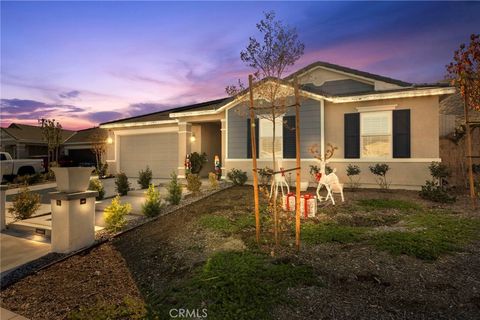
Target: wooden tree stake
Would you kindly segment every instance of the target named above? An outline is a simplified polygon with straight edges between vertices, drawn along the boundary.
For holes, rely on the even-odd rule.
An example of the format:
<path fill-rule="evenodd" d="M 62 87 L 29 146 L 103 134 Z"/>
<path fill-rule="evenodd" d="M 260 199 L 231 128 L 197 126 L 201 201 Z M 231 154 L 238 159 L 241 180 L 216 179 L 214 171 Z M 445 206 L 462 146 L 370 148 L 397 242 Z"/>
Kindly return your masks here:
<path fill-rule="evenodd" d="M 260 241 L 260 224 L 259 201 L 258 179 L 257 168 L 256 140 L 255 133 L 255 118 L 254 109 L 253 84 L 253 76 L 249 74 L 249 82 L 250 104 L 250 124 L 252 156 L 253 169 L 252 174 L 253 174 L 254 190 L 255 217 L 256 231 L 256 241 L 259 245 Z"/>
<path fill-rule="evenodd" d="M 300 105 L 298 87 L 298 81 L 296 77 L 294 79 L 295 105 L 295 110 L 296 114 L 295 118 L 296 148 L 296 195 L 295 208 L 296 216 L 295 214 L 296 232 L 296 246 L 298 251 L 300 248 L 300 206 L 300 195 L 301 175 L 300 146 Z"/>

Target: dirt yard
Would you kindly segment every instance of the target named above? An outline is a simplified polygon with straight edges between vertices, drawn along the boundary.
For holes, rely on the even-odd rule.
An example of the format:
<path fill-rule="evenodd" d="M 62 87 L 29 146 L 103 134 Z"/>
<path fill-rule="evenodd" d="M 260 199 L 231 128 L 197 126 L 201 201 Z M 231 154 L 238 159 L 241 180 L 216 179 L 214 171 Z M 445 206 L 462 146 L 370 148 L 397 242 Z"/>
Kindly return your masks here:
<path fill-rule="evenodd" d="M 347 202 L 334 207 L 328 204 L 320 208 L 316 218 L 309 219 L 302 226 L 302 250 L 297 252 L 294 245 L 293 220 L 291 214 L 282 215 L 283 232 L 280 246 L 275 247 L 272 234 L 272 220 L 262 203 L 262 240 L 260 246 L 255 245 L 252 187 L 232 187 L 127 233 L 82 255 L 75 256 L 28 277 L 9 287 L 1 293 L 1 306 L 32 319 L 78 319 L 82 316 L 115 315 L 109 318 L 129 319 L 134 317 L 130 310 L 146 303 L 147 310 L 140 308 L 138 317 L 169 319 L 171 308 L 207 309 L 209 319 L 478 319 L 480 314 L 480 215 L 466 208 L 469 200 L 461 197 L 455 205 L 440 205 L 422 200 L 416 192 L 402 191 L 383 193 L 371 189 L 346 194 Z M 120 311 L 111 306 L 128 305 Z M 125 303 L 126 298 L 135 302 Z"/>

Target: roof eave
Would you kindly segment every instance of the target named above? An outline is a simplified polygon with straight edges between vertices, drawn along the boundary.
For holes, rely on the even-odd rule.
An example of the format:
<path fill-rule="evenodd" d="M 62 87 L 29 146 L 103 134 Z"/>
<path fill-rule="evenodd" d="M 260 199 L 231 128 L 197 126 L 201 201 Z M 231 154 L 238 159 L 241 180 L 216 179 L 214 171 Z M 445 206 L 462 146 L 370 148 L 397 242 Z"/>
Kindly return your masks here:
<path fill-rule="evenodd" d="M 179 121 L 175 120 L 160 120 L 158 121 L 153 121 L 133 122 L 121 123 L 101 124 L 99 127 L 103 129 L 123 128 L 132 127 L 144 126 L 155 125 L 171 124 L 175 124 Z"/>

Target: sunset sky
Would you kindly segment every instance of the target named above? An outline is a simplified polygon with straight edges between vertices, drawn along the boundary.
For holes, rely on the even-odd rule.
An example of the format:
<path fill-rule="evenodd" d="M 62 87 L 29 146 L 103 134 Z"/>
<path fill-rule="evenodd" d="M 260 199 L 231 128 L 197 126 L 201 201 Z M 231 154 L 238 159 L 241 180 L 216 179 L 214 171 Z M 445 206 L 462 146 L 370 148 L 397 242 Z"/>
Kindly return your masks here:
<path fill-rule="evenodd" d="M 446 64 L 452 59 L 453 51 L 473 33 L 480 32 L 480 2 L 430 2 L 424 3 L 406 2 L 356 3 L 346 2 L 183 2 L 7 2 L 1 1 L 1 125 L 6 126 L 13 122 L 36 124 L 39 117 L 56 118 L 68 129 L 88 128 L 102 122 L 225 96 L 225 86 L 236 82 L 238 78 L 246 79 L 249 69 L 240 61 L 239 52 L 246 46 L 249 36 L 256 35 L 255 23 L 261 19 L 264 11 L 275 10 L 278 18 L 297 28 L 300 38 L 305 44 L 305 54 L 291 71 L 318 60 L 326 61 L 411 82 L 436 82 L 444 77 Z"/>

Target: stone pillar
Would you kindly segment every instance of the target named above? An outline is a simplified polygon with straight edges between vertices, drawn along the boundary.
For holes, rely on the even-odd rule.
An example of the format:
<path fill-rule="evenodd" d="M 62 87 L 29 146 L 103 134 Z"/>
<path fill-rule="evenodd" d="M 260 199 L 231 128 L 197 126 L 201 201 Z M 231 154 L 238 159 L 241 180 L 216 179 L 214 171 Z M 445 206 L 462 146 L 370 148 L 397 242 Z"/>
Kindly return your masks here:
<path fill-rule="evenodd" d="M 75 251 L 93 244 L 95 239 L 95 198 L 98 194 L 97 190 L 72 193 L 56 192 L 50 193 L 51 199 L 52 223 L 52 233 L 51 238 L 52 252 L 63 253 L 67 253 Z"/>
<path fill-rule="evenodd" d="M 226 177 L 226 163 L 225 158 L 226 160 L 227 146 L 227 136 L 226 119 L 222 119 L 221 122 L 221 160 L 222 177 L 220 178 L 225 179 Z"/>
<path fill-rule="evenodd" d="M 185 158 L 187 154 L 191 153 L 191 140 L 190 142 L 191 134 L 191 127 L 192 127 L 191 123 L 185 122 L 181 122 L 177 125 L 179 126 L 178 139 L 178 178 L 185 178 L 185 169 L 184 164 Z"/>
<path fill-rule="evenodd" d="M 6 201 L 6 195 L 7 185 L 0 185 L 0 231 L 1 231 L 5 230 L 6 226 L 6 207 L 5 209 Z"/>

